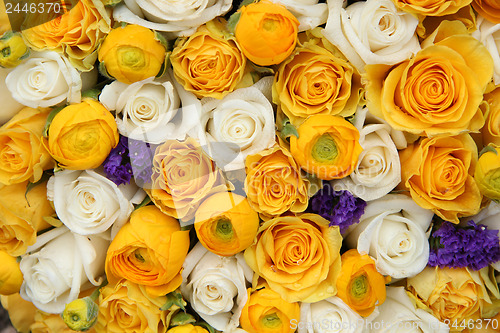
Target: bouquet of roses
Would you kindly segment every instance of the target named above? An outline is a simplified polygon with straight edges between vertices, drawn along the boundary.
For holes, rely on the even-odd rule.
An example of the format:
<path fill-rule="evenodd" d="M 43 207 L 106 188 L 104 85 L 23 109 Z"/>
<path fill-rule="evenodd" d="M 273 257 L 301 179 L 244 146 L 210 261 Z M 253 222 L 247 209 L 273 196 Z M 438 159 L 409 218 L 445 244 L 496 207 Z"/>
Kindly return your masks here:
<path fill-rule="evenodd" d="M 18 332 L 145 332 L 149 333 L 258 332 L 498 332 L 500 316 L 500 6 L 496 0 L 368 0 L 364 1 L 322 0 L 3 0 L 0 6 L 0 204 L 0 290 L 2 304 Z"/>

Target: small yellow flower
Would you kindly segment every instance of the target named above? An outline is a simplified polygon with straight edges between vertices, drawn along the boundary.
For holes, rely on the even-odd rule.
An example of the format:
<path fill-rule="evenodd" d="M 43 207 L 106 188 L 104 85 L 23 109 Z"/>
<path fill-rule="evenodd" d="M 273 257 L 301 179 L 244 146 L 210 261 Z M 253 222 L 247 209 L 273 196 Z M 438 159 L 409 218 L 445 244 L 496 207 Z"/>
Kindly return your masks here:
<path fill-rule="evenodd" d="M 89 329 L 96 323 L 99 311 L 99 307 L 98 306 L 91 297 L 86 297 L 79 299 L 77 299 L 67 304 L 62 314 L 62 318 L 69 328 L 75 331 L 84 331 Z"/>
<path fill-rule="evenodd" d="M 494 146 L 489 146 L 489 150 L 481 155 L 476 166 L 474 177 L 481 193 L 487 197 L 494 200 L 500 200 L 500 147 L 492 145 Z"/>
<path fill-rule="evenodd" d="M 14 33 L 10 31 L 4 34 L 0 39 L 0 67 L 4 67 L 9 68 L 15 67 L 20 64 L 22 60 L 26 58 L 29 54 L 29 49 L 24 42 L 20 34 L 18 33 Z"/>

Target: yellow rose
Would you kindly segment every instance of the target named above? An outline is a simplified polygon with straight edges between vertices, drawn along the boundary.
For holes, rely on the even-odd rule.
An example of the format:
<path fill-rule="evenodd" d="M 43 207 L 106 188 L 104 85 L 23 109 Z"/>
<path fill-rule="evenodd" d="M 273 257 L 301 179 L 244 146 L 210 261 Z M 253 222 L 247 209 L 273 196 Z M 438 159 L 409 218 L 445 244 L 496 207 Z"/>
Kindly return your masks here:
<path fill-rule="evenodd" d="M 27 301 L 21 298 L 20 294 L 13 294 L 8 296 L 4 296 L 0 295 L 1 304 L 4 309 L 8 311 L 9 317 L 13 327 L 20 333 L 30 333 L 30 327 L 35 321 L 35 316 L 37 312 L 39 312 L 32 302 Z"/>
<path fill-rule="evenodd" d="M 222 23 L 211 22 L 198 28 L 196 32 L 188 37 L 180 38 L 176 40 L 175 46 L 170 57 L 175 77 L 182 84 L 186 90 L 191 91 L 200 98 L 203 97 L 211 97 L 220 99 L 235 89 L 242 79 L 245 73 L 246 59 L 239 49 L 237 44 L 233 38 L 225 38 L 221 32 L 215 30 L 218 24 L 224 24 Z"/>
<path fill-rule="evenodd" d="M 166 214 L 187 222 L 193 218 L 196 210 L 204 199 L 214 193 L 228 190 L 220 170 L 216 168 L 215 164 L 204 152 L 195 139 L 189 137 L 186 141 L 169 140 L 157 147 L 153 160 L 152 188 L 146 190 L 154 203 Z"/>
<path fill-rule="evenodd" d="M 451 331 L 462 330 L 466 327 L 459 327 L 463 321 L 467 322 L 470 319 L 476 320 L 483 317 L 482 308 L 492 302 L 486 286 L 495 282 L 484 280 L 488 278 L 487 268 L 480 271 L 470 271 L 465 268 L 441 268 L 428 266 L 420 273 L 412 278 L 408 278 L 407 283 L 408 290 L 420 301 L 431 310 L 434 316 L 441 321 L 449 320 L 452 325 L 456 320 L 458 328 L 450 325 Z"/>
<path fill-rule="evenodd" d="M 500 23 L 500 3 L 496 0 L 472 0 L 472 6 L 480 15 L 493 23 L 498 24 Z"/>
<path fill-rule="evenodd" d="M 36 109 L 25 107 L 20 111 L 9 121 L 0 128 L 0 150 L 2 153 L 0 156 L 0 183 L 6 185 L 18 183 L 28 180 L 32 182 L 37 182 L 41 177 L 44 170 L 52 169 L 54 165 L 54 161 L 41 142 L 41 138 L 44 126 L 49 113 L 49 109 Z"/>
<path fill-rule="evenodd" d="M 98 320 L 95 327 L 96 332 L 109 332 L 132 333 L 140 332 L 147 333 L 165 333 L 169 324 L 174 311 L 163 311 L 159 309 L 168 301 L 165 296 L 152 297 L 140 286 L 129 281 L 122 280 L 115 285 L 108 285 L 102 289 L 99 298 L 99 313 Z"/>
<path fill-rule="evenodd" d="M 298 129 L 298 137 L 292 135 L 290 138 L 290 149 L 291 153 L 301 167 L 301 168 L 323 180 L 331 180 L 345 177 L 353 172 L 357 164 L 359 156 L 363 149 L 359 143 L 360 133 L 350 122 L 339 116 L 323 115 L 315 115 L 309 117 Z"/>
<path fill-rule="evenodd" d="M 359 79 L 356 80 L 355 70 L 345 59 L 341 58 L 313 41 L 309 41 L 295 51 L 293 55 L 283 62 L 276 73 L 273 85 L 273 102 L 280 106 L 281 111 L 290 119 L 291 123 L 297 126 L 309 116 L 318 114 L 331 115 L 350 116 L 355 112 L 359 98 L 357 90 L 361 88 Z"/>
<path fill-rule="evenodd" d="M 473 177 L 478 157 L 476 144 L 469 134 L 462 134 L 457 136 L 443 136 L 431 138 L 424 138 L 410 145 L 400 153 L 402 180 L 398 187 L 409 191 L 414 201 L 423 208 L 430 209 L 444 220 L 456 223 L 460 222 L 457 218 L 476 214 L 480 208 L 482 196 Z"/>
<path fill-rule="evenodd" d="M 107 73 L 121 82 L 129 84 L 149 78 L 158 75 L 166 58 L 166 50 L 162 43 L 156 37 L 155 32 L 147 28 L 137 25 L 128 25 L 115 28 L 107 35 L 99 49 L 98 54 L 98 59 L 105 68 Z"/>
<path fill-rule="evenodd" d="M 60 314 L 51 314 L 45 313 L 41 311 L 36 311 L 34 318 L 34 323 L 31 324 L 30 329 L 31 333 L 74 333 L 75 331 L 70 329 L 65 323 Z M 94 333 L 96 332 L 94 328 L 92 328 L 84 332 L 90 333 Z"/>
<path fill-rule="evenodd" d="M 489 93 L 484 95 L 484 99 L 489 105 L 489 110 L 484 127 L 481 130 L 483 141 L 485 145 L 492 143 L 500 147 L 500 88 L 496 88 L 496 89 Z"/>
<path fill-rule="evenodd" d="M 173 218 L 162 213 L 157 207 L 149 205 L 139 208 L 131 214 L 130 221 L 121 228 L 111 243 L 107 253 L 105 267 L 107 279 L 111 284 L 116 283 L 122 278 L 146 287 L 146 291 L 153 296 L 165 295 L 179 287 L 182 281 L 180 272 L 189 247 L 189 231 L 181 231 L 179 222 Z"/>
<path fill-rule="evenodd" d="M 48 133 L 48 139 L 44 139 L 44 145 L 55 160 L 64 168 L 75 170 L 83 170 L 96 168 L 102 164 L 112 149 L 118 144 L 119 138 L 117 126 L 114 117 L 103 105 L 96 101 L 91 99 L 86 99 L 80 103 L 67 106 L 58 113 L 51 122 Z"/>
<path fill-rule="evenodd" d="M 248 248 L 252 243 L 259 227 L 259 218 L 257 213 L 250 206 L 246 198 L 240 195 L 229 192 L 220 192 L 212 195 L 205 200 L 199 207 L 196 212 L 194 226 L 199 240 L 203 246 L 212 252 L 222 256 L 232 256 Z"/>
<path fill-rule="evenodd" d="M 248 299 L 242 311 L 240 319 L 241 327 L 249 333 L 264 333 L 269 332 L 278 333 L 288 333 L 294 332 L 293 323 L 298 324 L 300 317 L 300 309 L 299 304 L 295 302 L 291 303 L 281 298 L 279 294 L 268 288 L 264 288 L 251 293 L 248 288 Z"/>
<path fill-rule="evenodd" d="M 15 67 L 21 63 L 22 59 L 28 57 L 29 53 L 29 49 L 24 42 L 21 35 L 18 33 L 6 32 L 3 36 L 0 32 L 0 67 L 9 68 Z"/>
<path fill-rule="evenodd" d="M 64 54 L 77 69 L 84 71 L 88 71 L 92 69 L 97 57 L 97 48 L 102 40 L 111 29 L 111 19 L 101 0 L 70 0 L 67 4 L 71 3 L 71 9 L 61 16 L 47 11 L 28 13 L 24 25 L 22 33 L 25 40 L 29 46 L 38 51 L 43 50 L 52 50 Z M 45 4 L 44 8 L 48 8 L 48 4 L 59 4 L 62 2 L 57 0 L 35 0 L 36 3 L 41 3 Z M 61 6 L 61 11 L 67 10 Z"/>
<path fill-rule="evenodd" d="M 266 222 L 260 227 L 256 240 L 253 245 L 246 249 L 244 253 L 245 260 L 255 273 L 254 282 L 259 276 L 265 279 L 271 289 L 277 292 L 282 298 L 288 302 L 302 301 L 307 302 L 315 302 L 337 294 L 336 283 L 341 265 L 339 253 L 342 241 L 338 226 L 329 227 L 329 222 L 317 214 L 303 214 L 296 216 L 285 216 L 277 217 Z"/>
<path fill-rule="evenodd" d="M 275 145 L 274 147 L 264 150 L 257 154 L 248 156 L 245 161 L 246 174 L 245 183 L 245 190 L 249 203 L 256 211 L 270 217 L 277 216 L 289 210 L 294 213 L 302 212 L 307 208 L 308 202 L 308 196 L 309 182 L 301 177 L 300 172 L 300 168 L 287 150 Z"/>
<path fill-rule="evenodd" d="M 264 0 L 242 7 L 239 11 L 240 17 L 235 29 L 235 37 L 244 55 L 250 60 L 256 64 L 262 66 L 267 66 L 280 63 L 288 57 L 292 52 L 296 45 L 299 23 L 295 16 L 282 5 L 278 3 L 274 3 L 268 0 Z"/>
<path fill-rule="evenodd" d="M 455 13 L 461 8 L 466 6 L 470 4 L 472 0 L 434 0 L 430 1 L 412 0 L 393 0 L 396 6 L 402 10 L 410 13 L 423 15 L 428 16 L 441 16 Z"/>
<path fill-rule="evenodd" d="M 496 146 L 490 146 L 488 151 L 487 151 L 480 156 L 475 170 L 474 178 L 482 195 L 494 200 L 500 200 L 500 147 Z"/>
<path fill-rule="evenodd" d="M 207 333 L 209 332 L 205 329 L 199 326 L 194 326 L 190 324 L 186 325 L 183 325 L 174 327 L 168 330 L 167 333 Z"/>
<path fill-rule="evenodd" d="M 9 17 L 5 10 L 0 10 L 0 36 L 1 36 L 6 32 L 12 30 L 12 28 L 10 22 Z M 0 8 L 5 8 L 4 0 L 0 0 Z"/>
<path fill-rule="evenodd" d="M 366 92 L 367 106 L 374 115 L 384 118 L 393 128 L 419 135 L 433 136 L 441 134 L 455 135 L 466 130 L 478 130 L 484 125 L 484 118 L 479 106 L 483 99 L 483 94 L 487 85 L 491 80 L 493 73 L 493 61 L 486 47 L 470 35 L 463 35 L 450 36 L 422 49 L 414 57 L 395 66 L 379 65 L 365 65 Z M 452 23 L 446 21 L 443 31 L 449 28 Z"/>
<path fill-rule="evenodd" d="M 36 186 L 25 195 L 28 183 L 27 181 L 22 183 L 5 186 L 0 184 L 0 249 L 8 253 L 13 256 L 18 256 L 25 253 L 28 246 L 33 245 L 36 241 L 37 232 L 51 227 L 43 218 L 45 216 L 50 216 L 54 214 L 54 210 L 47 198 L 46 181 Z"/>
<path fill-rule="evenodd" d="M 19 292 L 21 285 L 23 281 L 23 276 L 16 258 L 10 255 L 6 252 L 0 250 L 0 262 L 2 262 L 0 273 L 0 295 L 10 295 Z"/>

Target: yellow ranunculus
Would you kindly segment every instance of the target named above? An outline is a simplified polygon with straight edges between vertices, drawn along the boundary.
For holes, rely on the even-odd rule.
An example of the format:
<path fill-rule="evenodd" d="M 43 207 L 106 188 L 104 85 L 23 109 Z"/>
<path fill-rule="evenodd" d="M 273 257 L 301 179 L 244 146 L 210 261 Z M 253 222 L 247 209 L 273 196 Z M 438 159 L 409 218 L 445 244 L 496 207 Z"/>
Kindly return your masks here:
<path fill-rule="evenodd" d="M 211 97 L 220 99 L 235 89 L 242 79 L 245 73 L 246 59 L 240 51 L 234 38 L 227 38 L 220 32 L 214 31 L 220 23 L 212 22 L 208 25 L 204 25 L 198 28 L 196 32 L 188 37 L 181 38 L 177 39 L 173 50 L 170 59 L 175 77 L 183 86 L 186 90 L 191 91 L 199 97 Z"/>
<path fill-rule="evenodd" d="M 109 332 L 132 333 L 140 332 L 149 333 L 165 333 L 170 323 L 171 317 L 176 311 L 172 308 L 163 312 L 160 308 L 166 303 L 167 299 L 165 296 L 150 297 L 143 287 L 126 280 L 122 280 L 115 285 L 108 285 L 102 289 L 99 298 L 99 313 L 98 320 L 94 328 L 98 332 Z"/>
<path fill-rule="evenodd" d="M 385 301 L 386 295 L 386 288 L 385 286 L 386 280 L 383 275 L 378 272 L 375 266 L 375 261 L 366 254 L 360 254 L 356 249 L 351 249 L 343 254 L 341 258 L 342 266 L 340 273 L 337 280 L 337 296 L 343 300 L 349 307 L 364 317 L 368 316 L 374 311 L 376 306 L 381 304 Z"/>
<path fill-rule="evenodd" d="M 362 151 L 362 147 L 359 143 L 360 133 L 353 125 L 343 118 L 339 116 L 323 115 L 315 115 L 308 118 L 298 129 L 299 137 L 293 136 L 290 137 L 290 151 L 302 169 L 324 180 L 331 180 L 345 177 L 353 172 L 357 164 L 359 155 Z"/>
<path fill-rule="evenodd" d="M 484 127 L 481 130 L 483 141 L 485 145 L 492 143 L 500 147 L 500 88 L 496 88 L 496 89 L 489 93 L 484 95 L 484 100 L 489 104 L 489 110 Z"/>
<path fill-rule="evenodd" d="M 43 171 L 53 168 L 54 162 L 51 156 L 43 146 L 40 139 L 49 113 L 49 109 L 36 109 L 25 107 L 0 128 L 0 150 L 2 153 L 0 156 L 0 183 L 6 185 L 18 183 L 28 180 L 32 182 L 37 182 L 41 178 Z"/>
<path fill-rule="evenodd" d="M 359 76 L 348 62 L 311 40 L 307 42 L 296 50 L 293 55 L 281 64 L 275 76 L 273 87 L 273 102 L 280 106 L 282 112 L 290 119 L 291 123 L 297 126 L 309 116 L 319 114 L 349 116 L 355 112 L 359 97 L 358 91 L 361 87 Z"/>
<path fill-rule="evenodd" d="M 470 4 L 472 0 L 434 0 L 430 1 L 412 0 L 393 0 L 396 6 L 402 10 L 414 14 L 418 14 L 428 16 L 442 16 L 452 14 L 457 12 L 461 8 L 466 6 Z"/>
<path fill-rule="evenodd" d="M 216 166 L 214 162 L 208 157 L 195 139 L 189 137 L 185 141 L 169 140 L 156 148 L 153 163 L 152 188 L 146 190 L 152 200 L 164 213 L 186 222 L 193 218 L 196 210 L 204 199 L 214 193 L 227 190 L 222 173 Z"/>
<path fill-rule="evenodd" d="M 208 333 L 208 331 L 202 327 L 200 326 L 196 326 L 189 324 L 185 325 L 183 325 L 174 327 L 168 330 L 167 333 Z"/>
<path fill-rule="evenodd" d="M 472 0 L 472 6 L 480 15 L 493 23 L 498 24 L 500 23 L 500 3 L 496 0 Z"/>
<path fill-rule="evenodd" d="M 431 138 L 424 138 L 410 145 L 400 153 L 402 180 L 398 188 L 409 190 L 414 201 L 423 208 L 430 209 L 444 220 L 456 223 L 460 222 L 457 218 L 476 214 L 480 208 L 482 196 L 473 177 L 478 157 L 476 144 L 469 134 L 465 133 L 457 136 L 443 136 Z"/>
<path fill-rule="evenodd" d="M 250 206 L 246 198 L 240 195 L 229 192 L 220 192 L 212 195 L 205 200 L 199 207 L 196 212 L 194 224 L 199 241 L 203 244 L 203 246 L 212 252 L 222 256 L 232 256 L 248 248 L 252 243 L 259 227 L 259 218 L 257 213 Z"/>
<path fill-rule="evenodd" d="M 253 245 L 246 249 L 244 253 L 245 260 L 255 273 L 254 278 L 254 283 L 260 275 L 265 280 L 271 289 L 275 291 L 284 299 L 289 302 L 303 301 L 308 302 L 315 302 L 327 298 L 336 294 L 336 281 L 341 267 L 340 254 L 340 249 L 342 241 L 338 226 L 329 227 L 329 222 L 317 214 L 304 214 L 296 216 L 285 216 L 277 217 L 266 222 L 260 227 L 256 240 Z"/>
<path fill-rule="evenodd" d="M 0 67 L 10 68 L 15 67 L 21 63 L 22 59 L 29 55 L 29 49 L 24 42 L 20 34 L 18 33 L 7 32 L 2 36 L 0 32 Z"/>
<path fill-rule="evenodd" d="M 444 21 L 434 38 L 435 44 L 425 47 L 412 58 L 395 66 L 381 65 L 367 65 L 365 73 L 367 106 L 374 115 L 384 118 L 393 128 L 419 135 L 435 136 L 441 134 L 454 135 L 467 130 L 478 130 L 484 125 L 484 118 L 479 106 L 483 99 L 483 93 L 493 74 L 493 60 L 485 46 L 469 34 L 457 34 L 441 39 L 441 34 L 450 34 L 459 27 L 465 28 L 462 23 Z"/>
<path fill-rule="evenodd" d="M 157 207 L 149 205 L 139 208 L 132 213 L 129 222 L 122 227 L 111 243 L 107 253 L 105 268 L 108 281 L 113 284 L 124 278 L 140 285 L 144 285 L 149 293 L 155 296 L 164 295 L 174 290 L 180 286 L 182 279 L 180 272 L 189 247 L 189 231 L 181 231 L 179 223 L 176 219 L 164 214 Z"/>
<path fill-rule="evenodd" d="M 127 26 L 115 28 L 107 35 L 99 49 L 98 54 L 99 61 L 103 63 L 107 73 L 121 82 L 128 84 L 156 76 L 160 71 L 166 57 L 166 50 L 162 43 L 157 39 L 153 31 L 139 25 L 125 25 Z"/>
<path fill-rule="evenodd" d="M 288 302 L 280 297 L 278 293 L 266 287 L 251 293 L 248 288 L 248 299 L 242 311 L 240 319 L 241 327 L 249 333 L 290 333 L 295 331 L 292 327 L 294 322 L 298 324 L 300 317 L 300 308 L 298 303 L 294 302 Z"/>
<path fill-rule="evenodd" d="M 97 48 L 102 40 L 111 29 L 111 19 L 109 14 L 100 0 L 69 0 L 68 3 L 71 2 L 70 10 L 59 16 L 48 12 L 49 4 L 61 4 L 60 0 L 35 0 L 35 3 L 40 3 L 44 4 L 45 11 L 28 13 L 24 25 L 31 28 L 22 30 L 23 37 L 29 46 L 38 51 L 43 50 L 52 50 L 65 55 L 76 68 L 83 71 L 91 70 L 97 58 Z M 62 4 L 59 10 L 62 12 L 66 10 Z"/>
<path fill-rule="evenodd" d="M 23 276 L 16 258 L 8 254 L 7 252 L 0 250 L 0 261 L 2 264 L 0 270 L 0 295 L 10 295 L 19 292 L 21 285 L 23 281 Z"/>
<path fill-rule="evenodd" d="M 475 170 L 474 177 L 481 193 L 487 197 L 494 200 L 500 200 L 500 147 L 496 146 L 491 146 L 491 151 L 487 151 L 480 156 Z"/>
<path fill-rule="evenodd" d="M 44 144 L 49 152 L 56 161 L 64 168 L 75 170 L 82 170 L 96 168 L 102 164 L 112 149 L 118 144 L 119 138 L 117 127 L 114 117 L 103 105 L 96 101 L 91 99 L 86 99 L 80 103 L 67 106 L 58 113 L 51 122 L 48 133 L 48 139 L 44 139 Z"/>
<path fill-rule="evenodd" d="M 239 11 L 241 15 L 235 29 L 235 37 L 242 51 L 247 58 L 256 64 L 262 66 L 267 66 L 280 63 L 288 57 L 294 49 L 296 44 L 299 23 L 295 16 L 281 4 L 272 2 L 268 0 L 264 0 L 242 7 Z"/>
<path fill-rule="evenodd" d="M 248 156 L 245 161 L 246 174 L 245 183 L 245 191 L 250 205 L 257 211 L 267 216 L 277 216 L 289 210 L 294 213 L 303 212 L 307 208 L 308 202 L 308 198 L 309 180 L 301 178 L 300 168 L 287 150 L 275 145 L 274 147 L 264 150 L 257 154 Z"/>
<path fill-rule="evenodd" d="M 21 298 L 20 294 L 13 294 L 8 296 L 4 296 L 0 295 L 1 304 L 4 309 L 8 311 L 10 321 L 17 332 L 22 333 L 30 333 L 30 327 L 35 321 L 35 316 L 37 312 L 39 312 L 32 302 L 27 301 Z"/>
<path fill-rule="evenodd" d="M 28 183 L 27 181 L 22 183 L 5 186 L 0 184 L 0 249 L 8 253 L 13 256 L 23 255 L 26 251 L 28 246 L 33 245 L 36 241 L 37 232 L 51 227 L 43 218 L 54 214 L 54 210 L 47 198 L 46 181 L 36 186 L 25 195 Z"/>

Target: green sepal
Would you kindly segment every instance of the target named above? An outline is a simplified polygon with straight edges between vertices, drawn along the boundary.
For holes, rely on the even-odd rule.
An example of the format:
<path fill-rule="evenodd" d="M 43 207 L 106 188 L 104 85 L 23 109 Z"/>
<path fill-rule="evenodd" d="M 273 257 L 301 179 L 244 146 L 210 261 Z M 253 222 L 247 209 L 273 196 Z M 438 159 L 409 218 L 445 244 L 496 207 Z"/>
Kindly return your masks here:
<path fill-rule="evenodd" d="M 252 65 L 253 71 L 257 72 L 257 73 L 265 75 L 274 75 L 275 73 L 274 69 L 270 68 L 271 67 L 260 66 L 253 63 L 250 65 Z"/>
<path fill-rule="evenodd" d="M 27 194 L 34 188 L 42 183 L 46 181 L 52 176 L 52 172 L 44 171 L 42 174 L 41 178 L 36 182 L 32 183 L 33 182 L 28 182 L 25 193 L 25 198 L 28 204 L 28 206 L 30 206 L 27 198 Z"/>
<path fill-rule="evenodd" d="M 157 31 L 154 31 L 154 35 L 156 40 L 160 42 L 165 48 L 168 52 L 171 48 L 171 45 L 165 37 L 164 35 Z"/>
<path fill-rule="evenodd" d="M 113 29 L 122 28 L 123 28 L 129 24 L 126 22 L 118 21 L 120 22 L 115 22 L 113 26 Z"/>
<path fill-rule="evenodd" d="M 185 302 L 182 296 L 182 295 L 179 291 L 175 290 L 176 291 L 171 292 L 166 295 L 167 300 L 165 304 L 160 308 L 161 311 L 165 311 L 171 309 L 172 306 L 176 306 L 183 310 L 183 312 L 186 312 L 185 306 L 187 305 L 186 300 Z"/>
<path fill-rule="evenodd" d="M 66 105 L 61 105 L 63 106 L 56 107 L 52 109 L 48 116 L 42 133 L 43 137 L 47 138 L 48 136 L 48 132 L 51 124 L 56 115 L 66 107 Z"/>
<path fill-rule="evenodd" d="M 229 32 L 230 33 L 234 35 L 235 30 L 236 26 L 238 23 L 241 16 L 241 13 L 239 12 L 234 12 L 229 18 L 227 24 L 227 29 Z"/>
<path fill-rule="evenodd" d="M 170 325 L 171 326 L 178 326 L 197 323 L 196 322 L 196 320 L 193 315 L 183 312 L 179 312 L 171 318 Z"/>
<path fill-rule="evenodd" d="M 82 93 L 81 97 L 83 98 L 81 99 L 88 98 L 92 99 L 96 101 L 100 100 L 98 99 L 101 92 L 101 90 L 93 88 L 93 89 L 86 90 L 86 91 Z"/>
<path fill-rule="evenodd" d="M 43 219 L 46 222 L 51 225 L 55 227 L 59 227 L 63 225 L 62 221 L 60 221 L 57 217 L 57 215 L 53 214 L 55 215 L 49 216 L 44 216 Z"/>
<path fill-rule="evenodd" d="M 182 225 L 180 229 L 182 231 L 187 231 L 185 230 L 190 231 L 192 229 L 193 225 L 194 224 L 189 224 L 185 225 Z"/>
<path fill-rule="evenodd" d="M 164 75 L 166 71 L 169 66 L 170 62 L 170 53 L 172 52 L 166 52 L 165 59 L 161 66 L 161 67 L 158 74 L 155 77 L 159 78 L 160 77 Z"/>
<path fill-rule="evenodd" d="M 208 333 L 214 333 L 217 331 L 214 328 L 207 323 L 205 322 L 198 322 L 193 325 L 202 327 L 208 331 L 210 332 Z"/>
<path fill-rule="evenodd" d="M 282 139 L 284 140 L 288 140 L 288 138 L 292 136 L 292 135 L 298 138 L 299 138 L 299 135 L 297 130 L 296 127 L 291 124 L 289 119 L 287 118 L 285 118 L 282 123 L 281 130 L 279 134 Z"/>
<path fill-rule="evenodd" d="M 123 0 L 102 0 L 103 4 L 107 7 L 114 7 L 123 2 Z"/>
<path fill-rule="evenodd" d="M 147 205 L 151 202 L 151 198 L 148 196 L 146 196 L 140 203 L 135 206 L 134 210 L 136 210 L 142 207 Z"/>
<path fill-rule="evenodd" d="M 240 9 L 245 6 L 249 5 L 256 2 L 255 0 L 243 0 L 240 4 L 238 8 L 239 9 Z"/>
<path fill-rule="evenodd" d="M 98 70 L 100 74 L 108 79 L 109 79 L 113 80 L 114 78 L 110 75 L 108 73 L 106 69 L 104 61 L 101 61 L 98 66 Z"/>
<path fill-rule="evenodd" d="M 480 157 L 484 154 L 488 152 L 492 152 L 496 154 L 494 155 L 498 155 L 498 153 L 496 149 L 490 145 L 485 146 L 481 151 L 480 150 L 479 157 Z"/>

